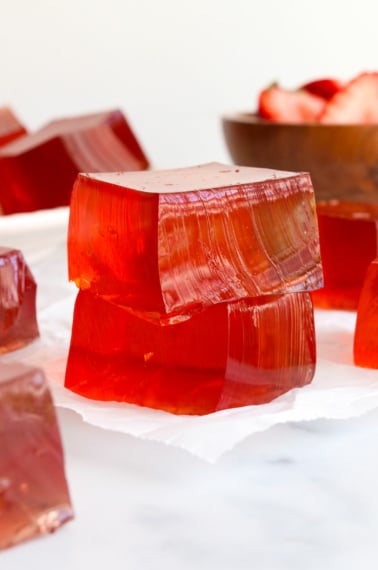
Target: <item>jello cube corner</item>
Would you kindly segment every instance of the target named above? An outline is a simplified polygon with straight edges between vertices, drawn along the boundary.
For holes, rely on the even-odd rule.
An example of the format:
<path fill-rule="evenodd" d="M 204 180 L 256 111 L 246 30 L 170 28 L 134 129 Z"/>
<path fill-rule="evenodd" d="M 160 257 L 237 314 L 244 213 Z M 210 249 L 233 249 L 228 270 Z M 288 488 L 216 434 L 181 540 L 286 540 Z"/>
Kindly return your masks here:
<path fill-rule="evenodd" d="M 20 250 L 0 246 L 0 354 L 18 349 L 30 343 L 39 336 L 36 311 L 36 296 L 37 286 L 33 276 Z"/>
<path fill-rule="evenodd" d="M 80 174 L 75 183 L 71 203 L 68 242 L 69 276 L 82 290 L 88 290 L 106 300 L 153 318 L 182 318 L 211 305 L 249 297 L 312 290 L 323 285 L 314 195 L 310 177 L 305 173 L 295 173 L 211 163 L 194 167 L 161 171 Z"/>
<path fill-rule="evenodd" d="M 109 170 L 140 170 L 148 167 L 148 160 L 122 112 L 118 110 L 113 110 L 57 120 L 51 122 L 37 131 L 20 138 L 0 149 L 0 204 L 4 214 L 31 211 L 69 205 L 72 187 L 78 173 Z"/>
<path fill-rule="evenodd" d="M 0 362 L 0 550 L 10 547 L 32 538 L 55 531 L 74 516 L 65 474 L 63 451 L 59 429 L 51 396 L 45 377 L 41 370 L 14 363 L 5 365 Z"/>
<path fill-rule="evenodd" d="M 364 281 L 358 305 L 357 316 L 354 338 L 354 361 L 356 365 L 363 367 L 378 369 L 378 258 L 376 258 L 369 265 Z"/>
<path fill-rule="evenodd" d="M 27 133 L 26 128 L 22 124 L 14 113 L 11 108 L 7 107 L 0 107 L 0 147 L 1 147 L 26 134 Z"/>
<path fill-rule="evenodd" d="M 312 380 L 315 371 L 316 351 L 312 300 L 309 292 L 299 292 L 273 296 L 269 295 L 213 305 L 196 314 L 187 320 L 168 325 L 151 322 L 86 291 L 79 291 L 75 306 L 71 341 L 65 379 L 65 387 L 87 398 L 125 402 L 164 410 L 172 413 L 202 415 L 228 408 L 265 403 L 292 389 L 306 385 Z"/>
<path fill-rule="evenodd" d="M 358 303 L 366 272 L 370 263 L 378 254 L 378 234 L 377 230 L 378 214 L 378 204 L 348 201 L 344 200 L 318 201 L 317 208 L 321 253 L 324 277 L 324 288 L 313 292 L 313 302 L 316 307 L 323 308 L 349 310 L 357 310 Z"/>

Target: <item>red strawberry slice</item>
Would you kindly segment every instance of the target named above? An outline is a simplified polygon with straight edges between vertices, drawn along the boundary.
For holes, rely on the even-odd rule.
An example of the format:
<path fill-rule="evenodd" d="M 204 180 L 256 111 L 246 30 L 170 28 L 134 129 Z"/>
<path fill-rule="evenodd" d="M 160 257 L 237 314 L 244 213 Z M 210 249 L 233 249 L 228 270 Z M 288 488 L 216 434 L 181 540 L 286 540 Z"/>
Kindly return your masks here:
<path fill-rule="evenodd" d="M 344 84 L 340 81 L 336 79 L 332 78 L 324 78 L 305 83 L 301 88 L 309 93 L 322 97 L 326 100 L 330 99 L 343 88 Z"/>
<path fill-rule="evenodd" d="M 291 91 L 282 89 L 278 85 L 274 84 L 261 92 L 259 97 L 258 108 L 258 113 L 260 117 L 279 122 L 296 123 L 311 122 L 316 121 L 324 109 L 325 103 L 324 99 L 318 96 L 302 90 Z"/>
<path fill-rule="evenodd" d="M 378 73 L 362 73 L 354 79 L 349 82 L 342 90 L 337 93 L 328 101 L 320 118 L 321 123 L 355 124 L 359 123 L 378 123 Z"/>

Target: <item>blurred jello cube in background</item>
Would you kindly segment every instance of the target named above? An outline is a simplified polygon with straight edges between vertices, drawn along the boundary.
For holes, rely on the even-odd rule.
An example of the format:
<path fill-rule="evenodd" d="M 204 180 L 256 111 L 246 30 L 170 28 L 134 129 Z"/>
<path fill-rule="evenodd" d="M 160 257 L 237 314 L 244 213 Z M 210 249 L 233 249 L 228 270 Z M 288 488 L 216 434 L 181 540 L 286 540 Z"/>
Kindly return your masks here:
<path fill-rule="evenodd" d="M 318 202 L 317 207 L 321 252 L 324 276 L 324 288 L 313 292 L 313 300 L 316 307 L 350 310 L 356 310 L 365 276 L 370 263 L 378 254 L 378 202 L 374 204 L 335 200 L 327 202 Z"/>
<path fill-rule="evenodd" d="M 27 132 L 25 127 L 21 124 L 19 120 L 13 112 L 9 107 L 0 107 L 0 147 L 26 134 Z"/>
<path fill-rule="evenodd" d="M 15 249 L 0 247 L 0 354 L 23 347 L 39 336 L 36 313 L 36 294 L 37 286 L 32 274 L 25 261 L 22 252 Z"/>
<path fill-rule="evenodd" d="M 291 389 L 311 382 L 315 368 L 315 342 L 312 301 L 309 291 L 323 285 L 313 190 L 309 175 L 229 166 L 214 163 L 190 168 L 139 173 L 97 174 L 80 175 L 75 183 L 70 212 L 68 248 L 70 277 L 80 288 L 76 303 L 65 385 L 79 394 L 96 399 L 125 401 L 185 414 L 203 414 L 226 408 L 266 402 Z"/>
<path fill-rule="evenodd" d="M 54 531 L 73 517 L 73 513 L 64 470 L 64 459 L 59 429 L 50 393 L 42 371 L 14 363 L 6 365 L 0 363 L 0 550 L 37 536 Z"/>
<path fill-rule="evenodd" d="M 118 171 L 123 170 L 139 170 L 148 168 L 148 161 L 137 139 L 120 110 L 105 112 L 53 121 L 34 133 L 23 137 L 5 146 L 0 149 L 0 204 L 5 215 L 20 212 L 25 212 L 62 206 L 69 204 L 72 187 L 78 172 Z"/>
<path fill-rule="evenodd" d="M 378 368 L 378 257 L 370 263 L 364 282 L 358 305 L 356 326 L 354 340 L 354 360 L 356 365 L 369 368 Z"/>

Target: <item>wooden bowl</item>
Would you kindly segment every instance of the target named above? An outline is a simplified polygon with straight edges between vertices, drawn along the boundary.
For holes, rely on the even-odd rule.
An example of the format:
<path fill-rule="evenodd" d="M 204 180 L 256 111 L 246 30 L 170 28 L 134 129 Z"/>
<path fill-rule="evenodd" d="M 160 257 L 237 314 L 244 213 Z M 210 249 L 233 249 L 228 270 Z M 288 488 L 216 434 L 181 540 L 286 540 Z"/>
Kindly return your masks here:
<path fill-rule="evenodd" d="M 313 183 L 317 200 L 342 199 L 367 202 L 378 202 L 378 125 L 339 125 L 305 124 L 287 124 L 271 122 L 260 118 L 251 113 L 239 113 L 223 117 L 223 131 L 229 151 L 234 162 L 239 165 L 265 167 L 293 171 L 305 171 L 310 173 Z"/>

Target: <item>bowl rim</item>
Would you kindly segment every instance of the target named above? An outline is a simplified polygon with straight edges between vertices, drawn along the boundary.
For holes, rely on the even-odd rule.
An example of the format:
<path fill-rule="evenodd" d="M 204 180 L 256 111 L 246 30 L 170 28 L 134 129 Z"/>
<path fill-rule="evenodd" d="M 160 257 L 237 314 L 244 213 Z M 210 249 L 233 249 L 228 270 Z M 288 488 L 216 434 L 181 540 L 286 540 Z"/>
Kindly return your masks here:
<path fill-rule="evenodd" d="M 282 122 L 274 121 L 258 116 L 257 112 L 249 111 L 242 111 L 238 112 L 223 113 L 221 118 L 223 123 L 236 123 L 250 125 L 263 125 L 268 127 L 277 128 L 288 127 L 296 129 L 307 128 L 315 128 L 321 130 L 328 129 L 338 129 L 343 130 L 347 128 L 361 129 L 361 127 L 367 129 L 378 128 L 378 123 L 332 123 L 327 124 L 316 122 L 304 122 L 300 123 L 288 122 Z"/>

